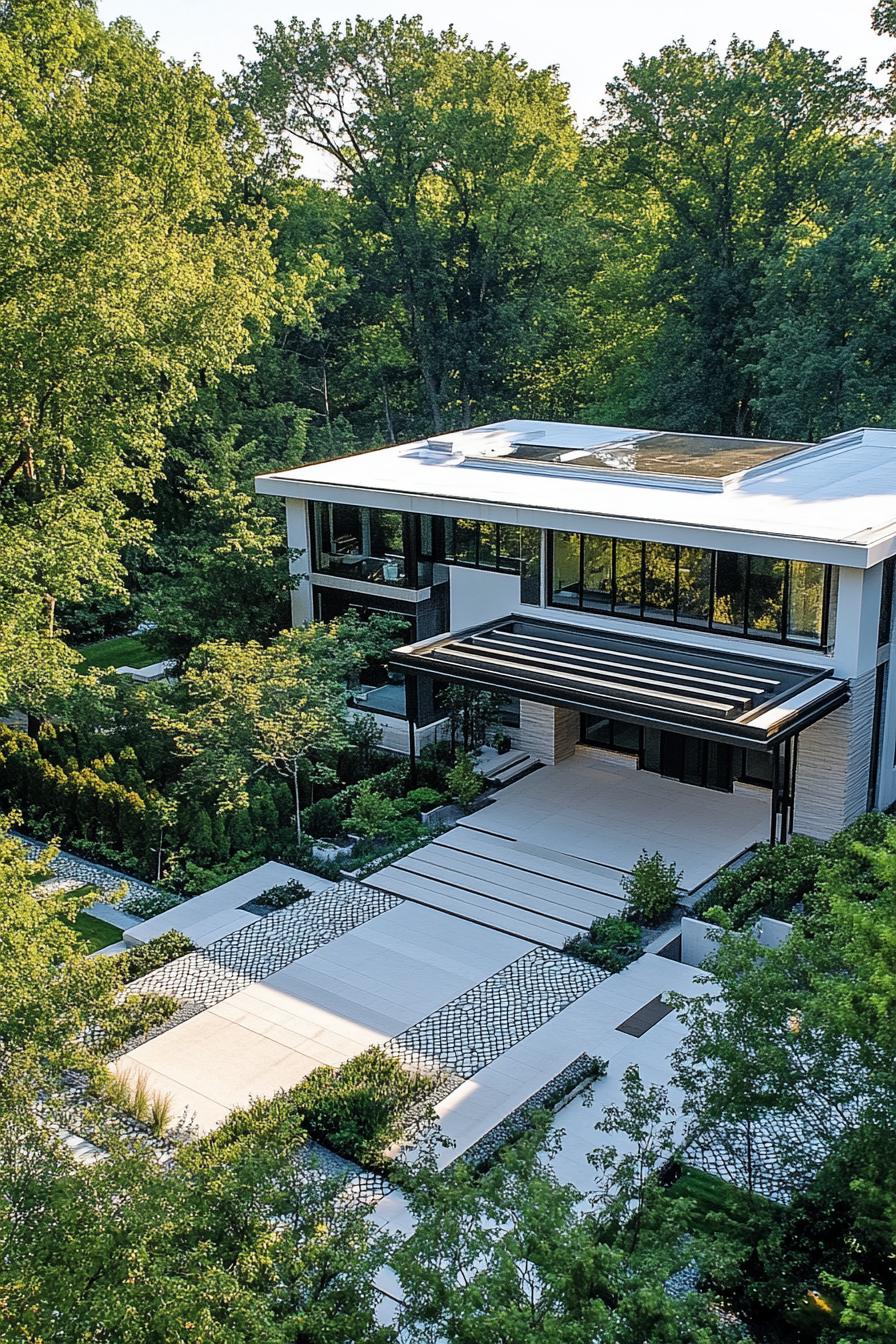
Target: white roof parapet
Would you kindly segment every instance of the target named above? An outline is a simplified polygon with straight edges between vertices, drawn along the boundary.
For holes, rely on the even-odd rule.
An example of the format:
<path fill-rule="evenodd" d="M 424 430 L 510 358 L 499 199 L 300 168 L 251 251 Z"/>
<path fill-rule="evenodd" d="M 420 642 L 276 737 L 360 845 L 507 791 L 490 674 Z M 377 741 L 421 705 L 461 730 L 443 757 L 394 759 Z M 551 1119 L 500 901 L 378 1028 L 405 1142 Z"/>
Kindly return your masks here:
<path fill-rule="evenodd" d="M 868 428 L 846 432 L 813 445 L 668 434 L 651 430 L 519 420 L 510 420 L 257 477 L 258 492 L 296 499 L 342 502 L 452 516 L 686 544 L 868 568 L 896 551 L 896 429 Z M 687 457 L 689 476 L 672 469 Z"/>

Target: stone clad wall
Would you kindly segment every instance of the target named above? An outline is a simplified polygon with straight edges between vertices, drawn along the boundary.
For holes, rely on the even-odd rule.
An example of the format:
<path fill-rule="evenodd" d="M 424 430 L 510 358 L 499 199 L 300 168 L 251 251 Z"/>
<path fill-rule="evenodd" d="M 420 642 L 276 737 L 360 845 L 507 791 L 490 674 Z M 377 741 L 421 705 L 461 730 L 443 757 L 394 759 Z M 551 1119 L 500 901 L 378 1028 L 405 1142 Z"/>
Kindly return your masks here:
<path fill-rule="evenodd" d="M 546 764 L 552 765 L 572 756 L 575 752 L 579 736 L 579 714 L 574 711 L 530 701 L 520 700 L 520 727 L 515 735 L 518 746 Z"/>
<path fill-rule="evenodd" d="M 825 840 L 866 810 L 874 709 L 875 671 L 871 671 L 852 681 L 850 701 L 801 733 L 799 739 L 795 804 L 794 831 Z"/>

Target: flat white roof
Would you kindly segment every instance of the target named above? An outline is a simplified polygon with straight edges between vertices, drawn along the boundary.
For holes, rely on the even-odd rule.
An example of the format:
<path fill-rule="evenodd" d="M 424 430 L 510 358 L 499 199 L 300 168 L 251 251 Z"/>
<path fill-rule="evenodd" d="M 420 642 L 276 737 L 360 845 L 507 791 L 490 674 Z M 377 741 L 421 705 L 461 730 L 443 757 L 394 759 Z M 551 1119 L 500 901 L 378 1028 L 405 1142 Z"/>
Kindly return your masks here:
<path fill-rule="evenodd" d="M 630 469 L 625 461 L 596 470 L 578 469 L 575 460 L 545 463 L 512 460 L 511 444 L 540 442 L 572 449 L 634 441 L 657 431 L 512 420 L 257 477 L 258 492 L 297 499 L 326 500 L 556 528 L 695 544 L 867 567 L 896 552 L 896 429 L 864 428 L 806 447 L 782 444 L 782 453 L 718 481 L 688 479 L 665 471 L 652 475 Z"/>

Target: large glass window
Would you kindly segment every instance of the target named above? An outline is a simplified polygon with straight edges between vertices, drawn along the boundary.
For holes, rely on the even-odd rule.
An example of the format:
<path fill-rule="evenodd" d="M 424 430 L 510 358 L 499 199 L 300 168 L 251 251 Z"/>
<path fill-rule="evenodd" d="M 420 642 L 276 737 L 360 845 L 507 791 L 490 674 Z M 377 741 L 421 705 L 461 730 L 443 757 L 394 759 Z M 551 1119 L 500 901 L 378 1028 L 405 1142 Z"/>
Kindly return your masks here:
<path fill-rule="evenodd" d="M 642 551 L 642 543 L 625 539 L 618 539 L 615 543 L 615 594 L 614 609 L 617 614 L 639 617 L 641 613 Z"/>
<path fill-rule="evenodd" d="M 408 576 L 404 539 L 405 517 L 399 512 L 330 503 L 315 503 L 313 515 L 313 567 L 315 571 L 367 582 L 405 586 L 417 580 Z"/>
<path fill-rule="evenodd" d="M 826 587 L 827 566 L 813 562 L 791 561 L 789 565 L 787 610 L 786 617 L 787 638 L 791 641 L 813 645 L 821 642 L 820 634 L 824 621 L 824 608 L 827 600 Z"/>
<path fill-rule="evenodd" d="M 744 623 L 744 607 L 746 564 L 746 557 L 733 552 L 716 552 L 714 600 L 712 623 L 714 628 L 731 628 L 742 632 Z"/>
<path fill-rule="evenodd" d="M 708 628 L 710 620 L 713 554 L 709 550 L 693 547 L 680 547 L 678 557 L 678 594 L 677 619 L 679 623 L 696 627 Z"/>
<path fill-rule="evenodd" d="M 580 535 L 576 533 L 553 532 L 553 588 L 551 601 L 554 605 L 579 607 L 581 604 Z"/>
<path fill-rule="evenodd" d="M 517 525 L 460 519 L 445 519 L 444 524 L 444 557 L 447 562 L 519 575 L 521 580 L 521 602 L 539 605 L 541 601 L 541 530 Z"/>
<path fill-rule="evenodd" d="M 594 536 L 582 536 L 583 554 L 583 605 L 589 609 L 610 611 L 612 604 L 613 578 L 613 543 L 611 539 Z"/>
<path fill-rule="evenodd" d="M 478 525 L 474 520 L 456 519 L 445 521 L 445 559 L 474 566 L 478 565 Z"/>
<path fill-rule="evenodd" d="M 643 612 L 645 617 L 672 622 L 674 618 L 677 556 L 675 546 L 647 541 L 644 546 L 644 595 Z"/>
<path fill-rule="evenodd" d="M 734 552 L 716 552 L 701 548 L 561 532 L 549 533 L 549 555 L 551 563 L 550 603 L 554 605 L 731 633 L 752 638 L 790 642 L 818 647 L 827 641 L 826 610 L 829 604 L 830 572 L 826 566 L 771 557 L 750 557 Z"/>
<path fill-rule="evenodd" d="M 784 597 L 786 564 L 784 560 L 762 557 L 748 557 L 747 615 L 748 634 L 761 638 L 780 639 L 784 620 Z"/>

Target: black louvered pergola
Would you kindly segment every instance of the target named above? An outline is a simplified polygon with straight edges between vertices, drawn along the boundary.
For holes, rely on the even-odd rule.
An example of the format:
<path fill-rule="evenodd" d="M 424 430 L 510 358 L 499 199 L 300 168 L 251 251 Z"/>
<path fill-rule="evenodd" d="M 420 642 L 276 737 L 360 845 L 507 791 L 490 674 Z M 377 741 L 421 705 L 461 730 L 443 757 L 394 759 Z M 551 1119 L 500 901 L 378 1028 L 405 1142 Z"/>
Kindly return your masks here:
<path fill-rule="evenodd" d="M 610 633 L 604 630 L 510 614 L 499 620 L 395 649 L 389 662 L 405 673 L 412 744 L 416 719 L 416 673 L 530 700 L 773 754 L 773 833 L 785 838 L 792 821 L 793 785 L 796 770 L 795 735 L 848 700 L 848 683 L 835 677 L 831 668 L 782 659 L 710 650 L 661 639 Z"/>

